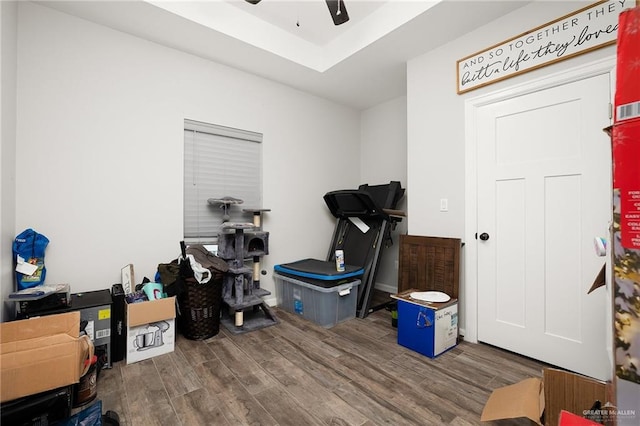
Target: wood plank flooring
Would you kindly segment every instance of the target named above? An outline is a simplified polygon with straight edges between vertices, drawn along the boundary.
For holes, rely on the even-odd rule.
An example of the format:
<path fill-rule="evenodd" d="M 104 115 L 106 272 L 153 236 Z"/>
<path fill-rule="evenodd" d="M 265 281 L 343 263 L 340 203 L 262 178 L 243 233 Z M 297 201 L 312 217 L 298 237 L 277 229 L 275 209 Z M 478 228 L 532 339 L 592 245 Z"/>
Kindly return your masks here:
<path fill-rule="evenodd" d="M 327 330 L 299 316 L 275 308 L 280 324 L 244 334 L 233 335 L 222 326 L 218 335 L 204 341 L 191 341 L 178 334 L 175 352 L 129 365 L 123 361 L 100 373 L 98 381 L 98 398 L 102 400 L 103 411 L 112 410 L 118 413 L 122 425 L 181 425 L 185 426 L 200 425 L 347 425 L 362 426 L 385 425 L 479 425 L 482 408 L 493 389 L 531 377 L 541 377 L 542 364 L 490 346 L 463 342 L 435 359 L 431 359 L 397 344 L 397 330 L 391 326 L 390 311 L 379 310 L 362 319 L 355 318 Z"/>

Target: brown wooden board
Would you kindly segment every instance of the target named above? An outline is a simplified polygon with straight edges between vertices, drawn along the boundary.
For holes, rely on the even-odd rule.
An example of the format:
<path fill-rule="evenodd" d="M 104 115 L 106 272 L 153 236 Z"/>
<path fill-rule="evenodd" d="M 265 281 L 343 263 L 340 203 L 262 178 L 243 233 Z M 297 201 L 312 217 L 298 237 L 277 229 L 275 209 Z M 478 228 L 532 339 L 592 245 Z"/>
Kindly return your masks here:
<path fill-rule="evenodd" d="M 424 236 L 400 235 L 398 293 L 411 289 L 444 292 L 454 299 L 458 299 L 459 283 L 459 272 L 461 240 L 456 238 L 430 237 Z"/>
<path fill-rule="evenodd" d="M 596 401 L 600 401 L 605 410 L 608 409 L 604 406 L 611 403 L 611 384 L 574 373 L 551 368 L 545 368 L 543 372 L 544 389 L 545 397 L 545 425 L 550 426 L 557 426 L 561 409 L 578 415 L 582 415 L 593 407 Z M 613 417 L 609 419 L 605 419 L 605 424 L 610 424 Z"/>

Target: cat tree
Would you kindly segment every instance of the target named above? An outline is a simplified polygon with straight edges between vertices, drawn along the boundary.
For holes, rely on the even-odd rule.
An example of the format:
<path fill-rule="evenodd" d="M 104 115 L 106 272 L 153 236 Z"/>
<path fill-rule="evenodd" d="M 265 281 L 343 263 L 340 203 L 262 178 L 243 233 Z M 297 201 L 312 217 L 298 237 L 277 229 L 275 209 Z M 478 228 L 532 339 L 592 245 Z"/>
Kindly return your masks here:
<path fill-rule="evenodd" d="M 262 297 L 272 293 L 260 287 L 260 260 L 263 256 L 268 254 L 268 233 L 262 230 L 262 214 L 271 210 L 267 209 L 243 209 L 244 212 L 253 214 L 253 223 L 227 223 L 223 225 L 223 232 L 218 235 L 218 256 L 226 261 L 229 267 L 228 272 L 224 275 L 222 299 L 227 309 L 224 309 L 221 322 L 232 333 L 237 334 L 255 330 L 279 323 L 277 319 Z M 248 266 L 245 262 L 250 259 L 252 267 Z"/>

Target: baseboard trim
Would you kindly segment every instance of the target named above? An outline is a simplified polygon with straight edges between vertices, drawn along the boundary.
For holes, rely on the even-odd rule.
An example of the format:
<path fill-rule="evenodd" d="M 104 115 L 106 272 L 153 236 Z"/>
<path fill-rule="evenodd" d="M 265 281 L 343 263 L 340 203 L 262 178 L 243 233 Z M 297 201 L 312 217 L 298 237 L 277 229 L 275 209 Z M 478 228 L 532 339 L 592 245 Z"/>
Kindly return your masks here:
<path fill-rule="evenodd" d="M 394 294 L 398 293 L 397 292 L 397 285 L 391 285 L 377 282 L 375 285 L 375 289 L 378 290 Z"/>

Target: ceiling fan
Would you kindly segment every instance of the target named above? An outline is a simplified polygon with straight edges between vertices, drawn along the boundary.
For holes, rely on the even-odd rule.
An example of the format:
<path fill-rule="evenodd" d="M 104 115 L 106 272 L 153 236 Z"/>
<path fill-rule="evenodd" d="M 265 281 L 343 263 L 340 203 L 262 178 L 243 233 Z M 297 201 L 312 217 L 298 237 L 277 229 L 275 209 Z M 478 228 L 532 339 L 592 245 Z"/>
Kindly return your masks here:
<path fill-rule="evenodd" d="M 325 0 L 329 10 L 330 14 L 335 25 L 339 25 L 344 23 L 348 21 L 349 17 L 343 0 Z M 259 3 L 262 0 L 244 0 L 249 3 L 254 5 Z"/>

